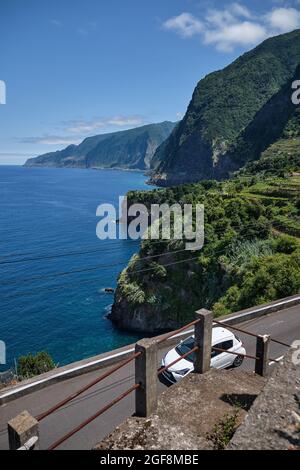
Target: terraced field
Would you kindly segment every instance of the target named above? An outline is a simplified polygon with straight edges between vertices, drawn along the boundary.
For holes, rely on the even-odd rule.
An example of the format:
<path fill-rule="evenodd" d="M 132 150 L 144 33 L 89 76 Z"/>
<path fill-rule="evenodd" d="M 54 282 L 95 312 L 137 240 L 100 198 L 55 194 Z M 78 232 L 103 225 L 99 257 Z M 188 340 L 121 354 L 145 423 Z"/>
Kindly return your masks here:
<path fill-rule="evenodd" d="M 265 179 L 245 188 L 241 193 L 246 199 L 259 200 L 270 209 L 272 215 L 271 219 L 274 227 L 278 232 L 282 232 L 298 238 L 300 237 L 300 174 L 294 173 L 292 176 L 284 178 L 265 178 Z"/>

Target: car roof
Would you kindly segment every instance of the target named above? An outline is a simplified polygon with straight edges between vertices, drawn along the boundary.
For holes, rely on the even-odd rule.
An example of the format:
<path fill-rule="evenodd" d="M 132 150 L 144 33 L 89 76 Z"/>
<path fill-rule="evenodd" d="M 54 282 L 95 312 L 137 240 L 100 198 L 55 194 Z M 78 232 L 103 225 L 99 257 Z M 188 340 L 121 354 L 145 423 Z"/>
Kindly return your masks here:
<path fill-rule="evenodd" d="M 226 339 L 234 339 L 234 335 L 232 332 L 225 328 L 221 327 L 213 327 L 212 330 L 212 343 L 216 343 L 222 341 Z"/>

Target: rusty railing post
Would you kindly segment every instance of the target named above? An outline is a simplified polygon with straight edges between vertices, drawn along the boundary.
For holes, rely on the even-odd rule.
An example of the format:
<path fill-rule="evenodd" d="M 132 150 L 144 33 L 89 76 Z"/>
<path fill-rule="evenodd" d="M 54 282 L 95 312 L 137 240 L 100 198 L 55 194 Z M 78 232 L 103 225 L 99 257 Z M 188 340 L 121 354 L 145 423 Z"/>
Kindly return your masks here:
<path fill-rule="evenodd" d="M 210 369 L 211 359 L 212 335 L 212 330 L 213 316 L 212 312 L 205 309 L 202 309 L 196 312 L 196 319 L 199 320 L 195 325 L 194 329 L 195 339 L 195 344 L 198 348 L 195 353 L 194 372 L 202 374 L 206 372 Z"/>
<path fill-rule="evenodd" d="M 269 353 L 270 339 L 270 335 L 260 335 L 257 337 L 256 344 L 256 356 L 257 358 L 255 362 L 255 373 L 264 377 L 268 376 L 269 368 Z"/>
<path fill-rule="evenodd" d="M 39 424 L 37 420 L 26 411 L 24 411 L 7 423 L 8 428 L 9 448 L 11 450 L 16 450 L 24 446 L 28 441 L 32 441 L 34 444 L 34 449 L 39 449 Z"/>
<path fill-rule="evenodd" d="M 141 353 L 135 360 L 135 383 L 140 385 L 135 392 L 135 410 L 136 416 L 142 417 L 146 417 L 155 412 L 157 408 L 157 341 L 154 339 L 142 339 L 136 343 L 135 352 L 137 353 Z"/>

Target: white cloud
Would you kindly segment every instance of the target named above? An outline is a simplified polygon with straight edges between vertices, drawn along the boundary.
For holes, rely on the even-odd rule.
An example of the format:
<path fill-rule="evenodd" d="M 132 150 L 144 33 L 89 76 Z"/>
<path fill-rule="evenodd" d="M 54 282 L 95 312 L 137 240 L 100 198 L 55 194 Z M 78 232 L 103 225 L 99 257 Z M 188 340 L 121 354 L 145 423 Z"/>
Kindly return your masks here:
<path fill-rule="evenodd" d="M 173 30 L 183 37 L 187 38 L 195 35 L 203 31 L 203 24 L 196 18 L 192 14 L 184 12 L 178 16 L 171 18 L 163 23 L 163 28 L 169 30 Z"/>
<path fill-rule="evenodd" d="M 119 116 L 100 118 L 88 121 L 80 120 L 63 121 L 57 129 L 56 127 L 57 134 L 53 135 L 45 134 L 41 136 L 33 136 L 18 139 L 18 143 L 27 144 L 53 145 L 58 146 L 63 145 L 78 144 L 86 137 L 100 133 L 111 132 L 136 127 L 145 124 L 146 122 L 142 116 L 135 115 L 133 116 Z"/>
<path fill-rule="evenodd" d="M 229 25 L 222 27 L 217 30 L 206 30 L 204 37 L 204 42 L 207 44 L 214 44 L 219 51 L 228 52 L 232 51 L 237 46 L 253 46 L 267 37 L 267 33 L 264 27 L 258 24 L 246 21 L 243 22 Z"/>
<path fill-rule="evenodd" d="M 139 116 L 132 117 L 128 117 L 116 116 L 118 117 L 111 118 L 107 120 L 107 124 L 109 125 L 122 126 L 135 126 L 140 125 L 144 123 L 144 119 L 143 118 Z"/>
<path fill-rule="evenodd" d="M 28 144 L 33 144 L 54 145 L 63 145 L 78 144 L 80 143 L 82 139 L 75 139 L 74 136 L 65 136 L 49 135 L 45 135 L 43 136 L 26 137 L 19 140 L 19 143 Z"/>
<path fill-rule="evenodd" d="M 206 22 L 218 27 L 224 27 L 224 25 L 234 24 L 238 21 L 242 19 L 251 19 L 253 16 L 248 8 L 238 3 L 231 3 L 226 9 L 222 10 L 213 9 L 209 9 L 205 17 Z"/>
<path fill-rule="evenodd" d="M 186 12 L 176 17 L 171 18 L 163 23 L 163 29 L 172 30 L 183 37 L 199 36 L 204 44 L 210 45 L 214 45 L 217 50 L 224 52 L 230 52 L 237 47 L 252 47 L 268 37 L 300 28 L 300 11 L 295 8 L 289 7 L 284 7 L 274 8 L 263 15 L 257 15 L 241 3 L 236 2 L 228 4 L 224 9 L 208 9 L 200 19 Z"/>
<path fill-rule="evenodd" d="M 300 12 L 294 8 L 285 8 L 281 7 L 283 8 L 278 8 L 274 9 L 266 15 L 266 19 L 270 26 L 273 29 L 283 33 L 286 32 L 291 31 L 300 27 Z"/>
<path fill-rule="evenodd" d="M 51 24 L 57 27 L 61 27 L 63 26 L 62 22 L 56 19 L 53 19 L 49 22 L 51 22 Z"/>
<path fill-rule="evenodd" d="M 88 21 L 82 25 L 78 25 L 74 30 L 77 34 L 82 36 L 86 36 L 97 31 L 98 29 L 98 23 L 95 21 Z M 61 28 L 66 25 L 61 21 L 55 18 L 54 18 L 50 20 L 51 25 L 57 28 Z M 70 26 L 69 23 L 68 26 Z"/>
<path fill-rule="evenodd" d="M 79 134 L 87 134 L 93 132 L 100 131 L 112 127 L 129 127 L 143 125 L 141 124 L 145 123 L 143 116 L 112 116 L 114 117 L 101 118 L 90 121 L 84 121 L 80 120 L 76 121 L 71 121 L 63 123 L 66 128 L 68 132 Z"/>
<path fill-rule="evenodd" d="M 220 10 L 210 9 L 206 15 L 205 20 L 206 18 L 206 22 L 210 24 L 210 26 L 206 25 L 206 28 L 211 26 L 218 27 L 223 27 L 225 23 L 226 24 L 230 24 L 234 23 L 235 19 L 235 18 L 232 13 L 228 10 Z"/>
<path fill-rule="evenodd" d="M 232 14 L 237 16 L 242 17 L 249 19 L 251 19 L 253 16 L 249 9 L 245 6 L 238 3 L 234 3 L 230 5 L 229 8 L 231 10 Z"/>

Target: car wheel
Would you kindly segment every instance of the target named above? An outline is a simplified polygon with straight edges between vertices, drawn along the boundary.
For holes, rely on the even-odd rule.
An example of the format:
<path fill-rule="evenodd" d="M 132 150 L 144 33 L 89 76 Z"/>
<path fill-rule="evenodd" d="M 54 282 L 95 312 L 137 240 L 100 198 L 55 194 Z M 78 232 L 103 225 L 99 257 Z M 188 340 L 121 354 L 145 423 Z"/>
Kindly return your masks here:
<path fill-rule="evenodd" d="M 242 365 L 243 361 L 244 358 L 241 356 L 237 356 L 234 361 L 233 363 L 233 367 L 238 367 Z"/>

